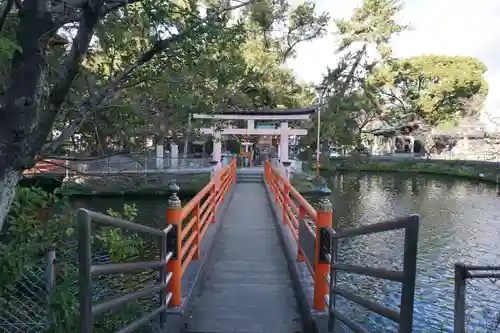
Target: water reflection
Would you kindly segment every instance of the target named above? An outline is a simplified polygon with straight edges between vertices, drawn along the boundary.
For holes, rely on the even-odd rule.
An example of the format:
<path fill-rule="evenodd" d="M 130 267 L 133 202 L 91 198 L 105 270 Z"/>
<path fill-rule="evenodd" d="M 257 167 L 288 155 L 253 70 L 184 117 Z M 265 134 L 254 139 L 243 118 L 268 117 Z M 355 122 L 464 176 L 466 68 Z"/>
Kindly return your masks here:
<path fill-rule="evenodd" d="M 368 175 L 336 174 L 329 179 L 332 195 L 331 199 L 335 210 L 334 223 L 337 227 L 358 226 L 415 213 L 420 215 L 421 223 L 419 245 L 415 311 L 415 332 L 452 332 L 453 320 L 453 264 L 458 261 L 476 264 L 500 264 L 500 248 L 496 245 L 500 234 L 500 208 L 495 188 L 488 185 L 457 180 L 395 174 Z M 401 268 L 403 240 L 402 231 L 394 232 L 344 240 L 341 245 L 339 261 L 395 269 Z M 340 287 L 372 297 L 389 307 L 398 309 L 400 290 L 400 284 L 344 274 L 339 276 Z M 500 284 L 482 281 L 474 283 L 474 288 L 468 288 L 468 307 L 471 322 L 486 324 L 485 311 L 500 313 Z M 345 307 L 344 311 L 361 314 L 357 318 L 363 318 L 382 332 L 394 332 L 394 326 L 389 322 L 344 302 L 339 298 L 338 304 Z M 487 332 L 483 329 L 477 328 L 472 332 Z"/>

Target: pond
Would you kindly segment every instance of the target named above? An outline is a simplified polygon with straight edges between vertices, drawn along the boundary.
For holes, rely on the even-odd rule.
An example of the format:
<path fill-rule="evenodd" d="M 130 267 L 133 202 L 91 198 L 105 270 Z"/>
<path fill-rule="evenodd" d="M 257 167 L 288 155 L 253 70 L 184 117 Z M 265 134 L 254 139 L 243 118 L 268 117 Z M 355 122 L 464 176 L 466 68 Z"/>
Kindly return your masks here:
<path fill-rule="evenodd" d="M 498 243 L 500 236 L 500 209 L 496 188 L 485 184 L 454 179 L 392 173 L 388 174 L 350 174 L 329 176 L 329 186 L 332 191 L 331 199 L 335 210 L 334 226 L 339 228 L 362 225 L 414 213 L 420 214 L 420 230 L 415 310 L 415 332 L 452 332 L 454 295 L 454 262 L 463 262 L 470 264 L 500 264 L 500 247 Z M 402 232 L 390 232 L 382 234 L 352 238 L 341 243 L 339 260 L 348 263 L 395 269 L 401 268 L 403 242 Z M 500 329 L 486 329 L 500 312 L 500 282 L 485 280 L 475 280 L 468 284 L 467 295 L 469 319 L 468 332 L 494 332 Z M 165 222 L 166 200 L 132 200 L 99 198 L 95 199 L 80 199 L 74 202 L 75 206 L 104 211 L 108 208 L 118 210 L 126 203 L 136 203 L 140 213 L 137 220 L 155 226 L 162 226 Z M 339 274 L 339 286 L 373 298 L 386 305 L 397 309 L 401 285 L 369 278 Z M 338 299 L 338 304 L 346 313 L 353 312 L 359 318 L 367 318 L 367 325 L 385 333 L 395 331 L 391 323 L 373 315 L 366 315 L 362 310 Z"/>
<path fill-rule="evenodd" d="M 496 188 L 490 185 L 446 178 L 389 173 L 385 174 L 339 174 L 329 177 L 329 185 L 332 191 L 331 200 L 335 210 L 334 225 L 340 228 L 363 225 L 415 213 L 420 216 L 420 225 L 415 308 L 414 332 L 453 332 L 454 282 L 454 262 L 481 265 L 500 265 L 500 206 Z M 353 264 L 363 264 L 394 269 L 402 269 L 403 234 L 400 230 L 382 234 L 358 237 L 343 241 L 340 245 L 340 261 Z M 469 283 L 467 288 L 468 332 L 500 332 L 500 326 L 493 328 L 500 312 L 500 281 L 474 280 Z M 339 275 L 339 286 L 372 297 L 389 307 L 398 308 L 400 293 L 400 284 L 348 275 Z M 375 316 L 362 316 L 383 332 L 391 331 L 389 322 Z M 364 312 L 356 307 L 349 307 L 339 299 L 339 305 L 352 312 Z"/>

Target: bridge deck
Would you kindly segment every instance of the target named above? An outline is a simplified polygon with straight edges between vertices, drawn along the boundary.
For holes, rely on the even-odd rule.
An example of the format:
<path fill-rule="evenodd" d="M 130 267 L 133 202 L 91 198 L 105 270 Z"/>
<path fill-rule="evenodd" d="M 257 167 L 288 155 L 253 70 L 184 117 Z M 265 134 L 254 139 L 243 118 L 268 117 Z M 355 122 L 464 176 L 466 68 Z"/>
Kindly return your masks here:
<path fill-rule="evenodd" d="M 207 278 L 193 304 L 190 318 L 188 322 L 188 332 L 233 333 L 290 333 L 301 332 L 302 328 L 297 301 L 288 269 L 286 259 L 277 234 L 263 184 L 255 183 L 237 183 L 233 198 L 223 221 L 220 238 L 215 248 L 211 266 L 208 271 Z"/>

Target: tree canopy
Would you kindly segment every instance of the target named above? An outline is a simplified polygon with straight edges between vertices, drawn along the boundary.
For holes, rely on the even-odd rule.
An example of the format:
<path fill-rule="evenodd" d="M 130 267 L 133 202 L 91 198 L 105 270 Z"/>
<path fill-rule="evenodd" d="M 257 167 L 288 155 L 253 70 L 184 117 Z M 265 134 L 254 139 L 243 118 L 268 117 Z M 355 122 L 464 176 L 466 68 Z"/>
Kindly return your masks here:
<path fill-rule="evenodd" d="M 282 64 L 295 55 L 296 45 L 325 36 L 330 19 L 328 14 L 318 12 L 312 0 L 293 5 L 285 0 L 0 0 L 0 222 L 4 219 L 12 201 L 16 185 L 23 170 L 31 167 L 40 159 L 69 152 L 74 155 L 95 156 L 142 149 L 146 138 L 162 143 L 168 137 L 174 140 L 186 135 L 188 114 L 234 108 L 291 107 L 307 106 L 315 103 L 315 87 L 297 80 Z M 349 18 L 335 21 L 340 44 L 332 57 L 339 59 L 337 66 L 328 70 L 320 87 L 323 95 L 322 131 L 324 138 L 348 146 L 360 146 L 363 136 L 375 122 L 398 125 L 415 119 L 431 125 L 478 112 L 487 93 L 487 85 L 483 77 L 486 67 L 475 58 L 431 55 L 402 59 L 394 58 L 391 47 L 391 38 L 409 28 L 396 20 L 403 5 L 397 0 L 364 0 Z"/>
<path fill-rule="evenodd" d="M 0 203 L 0 220 L 3 220 L 12 199 L 15 186 L 22 171 L 33 166 L 37 160 L 71 150 L 72 154 L 96 155 L 141 149 L 146 137 L 162 142 L 167 136 L 174 137 L 184 134 L 188 112 L 212 112 L 218 109 L 284 105 L 289 107 L 312 103 L 314 99 L 313 87 L 297 82 L 290 70 L 282 69 L 282 64 L 294 54 L 294 49 L 299 43 L 319 37 L 325 33 L 329 18 L 327 14 L 317 12 L 314 3 L 306 2 L 293 6 L 286 0 L 248 0 L 244 1 L 210 0 L 2 0 L 0 52 Z"/>
<path fill-rule="evenodd" d="M 335 21 L 340 40 L 336 54 L 339 60 L 337 67 L 328 70 L 322 84 L 324 103 L 321 132 L 326 141 L 349 147 L 361 145 L 363 134 L 382 124 L 398 127 L 416 121 L 420 122 L 430 127 L 468 115 L 477 114 L 481 109 L 489 88 L 483 76 L 487 69 L 485 65 L 473 57 L 435 55 L 425 55 L 402 59 L 394 57 L 390 44 L 392 37 L 408 29 L 408 26 L 397 21 L 398 14 L 403 7 L 399 0 L 364 0 L 361 6 L 355 10 L 349 19 Z"/>

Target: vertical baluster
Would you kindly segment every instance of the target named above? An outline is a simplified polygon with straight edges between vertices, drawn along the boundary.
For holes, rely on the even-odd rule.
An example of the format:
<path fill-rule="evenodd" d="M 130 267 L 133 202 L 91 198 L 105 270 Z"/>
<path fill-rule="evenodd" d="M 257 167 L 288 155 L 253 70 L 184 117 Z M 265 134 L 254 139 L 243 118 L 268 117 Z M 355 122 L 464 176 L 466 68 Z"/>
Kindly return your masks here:
<path fill-rule="evenodd" d="M 282 220 L 283 224 L 287 224 L 290 223 L 288 213 L 289 197 L 290 185 L 287 181 L 283 181 L 283 187 L 284 189 L 283 194 L 282 213 Z"/>
<path fill-rule="evenodd" d="M 195 253 L 193 257 L 193 259 L 199 259 L 200 257 L 200 247 L 201 241 L 200 230 L 202 225 L 201 224 L 200 218 L 201 214 L 200 209 L 200 204 L 198 201 L 198 203 L 193 210 L 192 214 L 195 218 L 195 222 L 193 228 L 193 232 L 197 233 L 196 234 L 195 239 L 196 246 L 197 248 Z"/>
<path fill-rule="evenodd" d="M 169 232 L 168 239 L 168 251 L 173 253 L 173 255 L 167 266 L 168 271 L 172 273 L 172 278 L 169 284 L 168 291 L 172 293 L 172 299 L 170 305 L 174 307 L 177 307 L 181 305 L 181 290 L 182 268 L 181 248 L 182 218 L 182 205 L 180 200 L 177 195 L 180 189 L 173 179 L 170 188 L 172 193 L 168 201 L 167 210 L 167 224 L 173 225 L 173 229 Z"/>
<path fill-rule="evenodd" d="M 330 264 L 326 263 L 320 262 L 320 251 L 321 229 L 324 228 L 331 228 L 333 212 L 332 205 L 329 199 L 330 191 L 327 187 L 321 189 L 321 197 L 317 211 L 316 230 L 315 255 L 314 269 L 315 273 L 314 294 L 313 308 L 318 311 L 325 311 L 325 303 L 324 298 L 328 293 L 328 283 L 325 279 L 325 277 L 330 271 Z"/>
<path fill-rule="evenodd" d="M 298 237 L 299 239 L 297 249 L 297 261 L 300 262 L 304 262 L 304 256 L 303 252 L 301 248 L 300 239 L 300 225 L 304 223 L 305 223 L 306 212 L 305 208 L 301 205 L 300 204 L 299 211 L 299 226 L 298 230 L 299 234 Z"/>

